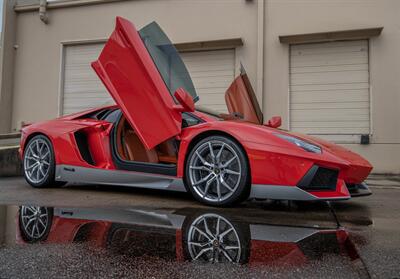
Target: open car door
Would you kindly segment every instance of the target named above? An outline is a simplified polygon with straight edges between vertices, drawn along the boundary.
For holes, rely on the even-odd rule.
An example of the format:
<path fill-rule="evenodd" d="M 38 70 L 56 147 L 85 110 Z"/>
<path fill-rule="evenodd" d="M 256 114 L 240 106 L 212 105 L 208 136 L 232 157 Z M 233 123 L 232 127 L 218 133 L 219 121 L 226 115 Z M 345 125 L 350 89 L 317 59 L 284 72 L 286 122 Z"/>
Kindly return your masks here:
<path fill-rule="evenodd" d="M 240 75 L 234 80 L 228 89 L 225 94 L 225 99 L 228 110 L 230 114 L 237 115 L 241 117 L 245 121 L 257 124 L 263 124 L 263 116 L 255 94 L 248 77 L 242 65 Z"/>
<path fill-rule="evenodd" d="M 125 19 L 117 16 L 115 29 L 108 40 L 97 61 L 93 62 L 92 66 L 121 110 L 141 141 L 147 149 L 151 149 L 162 142 L 179 134 L 181 130 L 182 117 L 172 94 L 177 88 L 171 86 L 171 80 L 176 81 L 181 76 L 171 74 L 171 68 L 183 64 L 175 49 L 169 40 L 156 23 L 150 24 L 138 32 L 133 24 Z M 191 81 L 184 83 L 175 83 L 189 92 L 195 91 Z M 145 29 L 143 35 L 139 32 Z M 159 56 L 153 58 L 154 53 Z M 165 40 L 160 42 L 160 37 Z"/>

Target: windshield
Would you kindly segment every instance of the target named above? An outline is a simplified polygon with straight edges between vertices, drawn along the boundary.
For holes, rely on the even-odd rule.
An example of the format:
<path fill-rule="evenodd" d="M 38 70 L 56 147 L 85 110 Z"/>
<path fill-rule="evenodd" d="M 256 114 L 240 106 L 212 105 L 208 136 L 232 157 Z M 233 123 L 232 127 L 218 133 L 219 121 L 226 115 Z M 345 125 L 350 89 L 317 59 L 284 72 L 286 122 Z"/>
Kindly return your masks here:
<path fill-rule="evenodd" d="M 186 67 L 176 49 L 169 39 L 156 22 L 152 22 L 140 30 L 139 34 L 143 41 L 161 76 L 169 90 L 170 94 L 173 95 L 177 89 L 182 87 L 184 89 L 192 96 L 194 103 L 199 99 L 196 93 L 193 83 Z"/>

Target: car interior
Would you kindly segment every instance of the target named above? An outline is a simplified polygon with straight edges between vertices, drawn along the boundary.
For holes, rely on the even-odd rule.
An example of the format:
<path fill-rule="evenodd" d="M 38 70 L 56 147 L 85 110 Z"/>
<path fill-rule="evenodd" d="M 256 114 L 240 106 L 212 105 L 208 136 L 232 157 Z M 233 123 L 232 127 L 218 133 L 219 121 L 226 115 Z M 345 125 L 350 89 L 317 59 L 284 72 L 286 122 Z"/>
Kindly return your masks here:
<path fill-rule="evenodd" d="M 123 115 L 122 115 L 119 122 L 117 123 L 116 132 L 116 145 L 118 154 L 121 159 L 125 161 L 146 162 L 150 163 L 171 164 L 176 164 L 178 151 L 177 144 L 175 139 L 171 139 L 164 142 L 154 148 L 150 150 L 146 149 L 133 129 L 129 123 Z"/>
<path fill-rule="evenodd" d="M 139 162 L 168 165 L 176 165 L 179 146 L 178 140 L 172 138 L 160 144 L 151 150 L 147 150 L 125 117 L 119 109 L 111 107 L 97 111 L 81 116 L 82 119 L 86 118 L 106 121 L 115 124 L 115 150 L 118 156 L 123 161 L 128 162 Z M 202 123 L 202 120 L 189 113 L 182 113 L 182 128 L 184 128 Z M 92 162 L 91 156 L 89 154 L 87 162 L 88 161 Z"/>

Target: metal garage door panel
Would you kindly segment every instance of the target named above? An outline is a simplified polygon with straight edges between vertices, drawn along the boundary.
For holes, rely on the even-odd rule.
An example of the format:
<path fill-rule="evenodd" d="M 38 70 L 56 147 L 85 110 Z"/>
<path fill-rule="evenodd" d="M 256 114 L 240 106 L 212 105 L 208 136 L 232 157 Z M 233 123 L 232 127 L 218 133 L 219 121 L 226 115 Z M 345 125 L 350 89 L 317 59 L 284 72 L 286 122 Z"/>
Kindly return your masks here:
<path fill-rule="evenodd" d="M 198 104 L 222 112 L 227 112 L 224 96 L 227 89 L 234 79 L 235 53 L 233 48 L 228 50 L 205 51 L 195 52 L 187 52 L 181 53 L 182 58 L 189 71 L 200 100 Z"/>
<path fill-rule="evenodd" d="M 62 114 L 67 114 L 77 112 L 86 109 L 96 107 L 113 102 L 111 97 L 89 64 L 98 58 L 104 44 L 69 45 L 65 48 L 64 67 L 64 82 L 63 91 Z M 182 58 L 190 73 L 199 96 L 200 100 L 199 104 L 223 112 L 227 112 L 224 97 L 225 92 L 234 78 L 235 53 L 233 49 L 225 50 L 193 52 L 185 52 L 181 54 Z"/>
<path fill-rule="evenodd" d="M 290 129 L 297 131 L 312 134 L 332 136 L 332 138 L 348 141 L 356 139 L 355 135 L 370 134 L 369 72 L 368 61 L 368 40 L 359 40 L 359 41 L 337 42 L 297 45 L 291 46 L 290 55 Z"/>
<path fill-rule="evenodd" d="M 87 44 L 85 45 L 73 45 L 65 47 L 63 91 L 62 114 L 67 114 L 76 112 L 91 108 L 113 103 L 113 100 L 89 64 L 97 59 L 104 45 L 105 44 Z"/>

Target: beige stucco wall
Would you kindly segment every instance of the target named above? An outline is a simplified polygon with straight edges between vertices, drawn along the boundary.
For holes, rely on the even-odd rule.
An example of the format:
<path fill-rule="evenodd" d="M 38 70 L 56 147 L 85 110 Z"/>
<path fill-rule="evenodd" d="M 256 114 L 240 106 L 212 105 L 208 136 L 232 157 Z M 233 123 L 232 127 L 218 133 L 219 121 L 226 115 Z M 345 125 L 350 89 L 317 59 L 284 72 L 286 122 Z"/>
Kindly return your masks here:
<path fill-rule="evenodd" d="M 279 35 L 299 34 L 376 27 L 384 26 L 382 34 L 370 40 L 370 71 L 372 136 L 370 145 L 350 144 L 346 146 L 363 155 L 373 163 L 376 172 L 400 172 L 400 65 L 400 1 L 392 0 L 361 0 L 357 1 L 343 0 L 267 0 L 265 15 L 266 20 L 265 31 L 264 59 L 265 64 L 264 81 L 264 111 L 267 117 L 274 115 L 282 115 L 284 126 L 288 128 L 289 78 L 289 46 L 279 43 Z"/>
<path fill-rule="evenodd" d="M 376 172 L 400 172 L 400 121 L 400 86 L 398 80 L 400 76 L 400 1 L 392 0 L 265 0 L 265 14 L 259 13 L 259 1 L 231 0 L 187 0 L 183 1 L 161 0 L 133 0 L 97 5 L 49 10 L 49 24 L 45 25 L 39 19 L 38 12 L 25 12 L 17 14 L 16 29 L 16 43 L 18 47 L 15 58 L 14 80 L 11 129 L 18 129 L 22 120 L 29 122 L 52 118 L 58 115 L 60 87 L 61 42 L 68 41 L 106 38 L 113 29 L 115 15 L 123 16 L 135 22 L 140 27 L 155 19 L 176 43 L 242 37 L 245 46 L 238 48 L 236 60 L 244 62 L 254 87 L 258 88 L 255 81 L 262 82 L 264 90 L 258 92 L 266 118 L 275 115 L 282 115 L 284 128 L 288 128 L 289 78 L 289 47 L 279 42 L 278 35 L 284 35 L 364 28 L 384 26 L 381 36 L 370 39 L 370 52 L 371 106 L 372 136 L 370 145 L 351 144 L 347 146 L 363 155 L 373 163 Z M 262 53 L 257 48 L 257 44 L 263 40 L 265 45 Z M 264 15 L 263 33 L 259 33 L 261 20 L 260 15 Z M 260 70 L 265 72 L 257 77 Z M 259 59 L 264 54 L 263 60 Z"/>
<path fill-rule="evenodd" d="M 242 0 L 214 1 L 204 1 L 136 0 L 97 5 L 49 10 L 49 24 L 45 25 L 39 19 L 37 12 L 19 13 L 17 17 L 17 35 L 16 42 L 19 46 L 15 59 L 14 98 L 13 106 L 12 123 L 12 129 L 18 129 L 22 120 L 30 122 L 56 117 L 58 113 L 60 86 L 61 42 L 67 41 L 97 39 L 108 37 L 114 27 L 114 20 L 117 15 L 125 17 L 133 21 L 138 28 L 154 20 L 158 22 L 175 43 L 242 37 L 245 47 L 238 47 L 236 60 L 244 62 L 248 67 L 248 71 L 255 80 L 256 66 L 257 7 L 256 3 L 248 3 Z"/>

